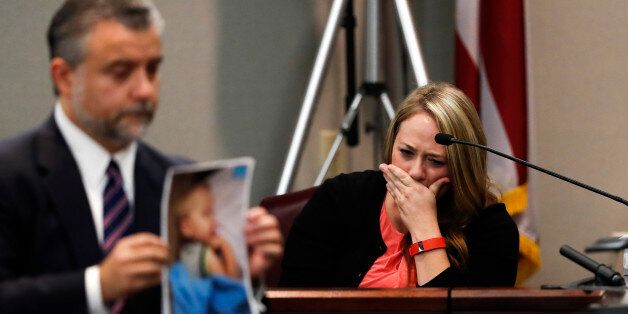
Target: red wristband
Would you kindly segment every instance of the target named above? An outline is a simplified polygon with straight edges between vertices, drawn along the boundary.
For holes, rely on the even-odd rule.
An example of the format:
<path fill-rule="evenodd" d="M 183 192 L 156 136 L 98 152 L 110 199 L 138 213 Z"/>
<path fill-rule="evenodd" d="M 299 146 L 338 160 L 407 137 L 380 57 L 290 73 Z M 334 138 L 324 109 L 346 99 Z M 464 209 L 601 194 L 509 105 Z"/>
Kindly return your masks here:
<path fill-rule="evenodd" d="M 446 248 L 446 242 L 444 237 L 435 237 L 437 238 L 432 238 L 417 242 L 412 244 L 409 248 L 409 253 L 411 257 L 424 252 L 436 249 L 442 248 Z"/>

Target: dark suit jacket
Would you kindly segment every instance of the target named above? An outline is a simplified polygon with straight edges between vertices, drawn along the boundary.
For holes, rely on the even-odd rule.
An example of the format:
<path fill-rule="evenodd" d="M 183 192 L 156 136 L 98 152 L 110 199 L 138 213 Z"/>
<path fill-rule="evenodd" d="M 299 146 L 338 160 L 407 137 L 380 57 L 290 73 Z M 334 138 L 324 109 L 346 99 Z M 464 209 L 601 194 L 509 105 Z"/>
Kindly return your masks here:
<path fill-rule="evenodd" d="M 38 312 L 81 313 L 87 310 L 84 282 L 84 272 L 87 267 L 99 263 L 103 257 L 98 241 L 88 201 L 75 160 L 52 117 L 40 127 L 21 136 L 0 143 L 0 312 Z M 131 232 L 147 231 L 159 235 L 160 202 L 164 177 L 171 160 L 144 144 L 139 143 L 137 152 L 134 177 L 135 195 L 135 219 Z M 158 312 L 160 307 L 159 287 L 138 294 L 127 301 L 125 312 Z"/>

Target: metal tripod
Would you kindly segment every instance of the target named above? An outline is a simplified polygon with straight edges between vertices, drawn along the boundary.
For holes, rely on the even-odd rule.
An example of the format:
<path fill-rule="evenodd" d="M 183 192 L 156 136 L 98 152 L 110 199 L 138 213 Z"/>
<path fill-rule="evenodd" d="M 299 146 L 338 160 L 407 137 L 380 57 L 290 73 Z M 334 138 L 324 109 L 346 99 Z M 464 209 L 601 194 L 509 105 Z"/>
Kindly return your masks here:
<path fill-rule="evenodd" d="M 394 115 L 394 110 L 385 86 L 380 80 L 379 69 L 379 33 L 378 29 L 379 13 L 379 0 L 366 0 L 365 59 L 365 80 L 354 97 L 343 120 L 339 131 L 316 179 L 315 185 L 319 185 L 323 180 L 342 142 L 357 114 L 359 107 L 364 96 L 372 96 L 378 98 L 390 120 Z M 340 22 L 341 14 L 346 7 L 347 0 L 334 0 L 323 34 L 308 84 L 295 130 L 284 166 L 276 194 L 285 194 L 291 186 L 294 176 L 294 172 L 301 153 L 304 138 L 310 122 L 313 109 L 320 90 L 321 82 L 329 59 L 329 55 Z M 402 33 L 406 49 L 412 66 L 416 81 L 419 86 L 425 85 L 428 81 L 415 30 L 411 17 L 407 0 L 395 0 L 395 10 Z"/>

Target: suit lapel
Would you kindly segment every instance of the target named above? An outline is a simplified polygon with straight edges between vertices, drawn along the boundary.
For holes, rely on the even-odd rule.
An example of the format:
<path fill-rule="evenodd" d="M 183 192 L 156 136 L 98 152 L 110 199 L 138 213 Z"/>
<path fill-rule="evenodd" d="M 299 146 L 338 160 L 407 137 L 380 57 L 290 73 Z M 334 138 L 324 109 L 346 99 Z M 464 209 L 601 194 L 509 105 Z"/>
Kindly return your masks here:
<path fill-rule="evenodd" d="M 98 242 L 90 207 L 77 165 L 68 147 L 51 117 L 41 130 L 37 143 L 36 157 L 38 164 L 42 170 L 43 181 L 51 200 L 53 209 L 57 212 L 59 219 L 70 241 L 71 248 L 78 266 L 83 267 L 98 263 L 103 256 Z"/>
<path fill-rule="evenodd" d="M 156 234 L 160 234 L 160 211 L 162 190 L 165 173 L 165 165 L 160 163 L 144 144 L 139 143 L 135 165 L 134 183 L 135 189 L 135 231 L 147 231 Z"/>

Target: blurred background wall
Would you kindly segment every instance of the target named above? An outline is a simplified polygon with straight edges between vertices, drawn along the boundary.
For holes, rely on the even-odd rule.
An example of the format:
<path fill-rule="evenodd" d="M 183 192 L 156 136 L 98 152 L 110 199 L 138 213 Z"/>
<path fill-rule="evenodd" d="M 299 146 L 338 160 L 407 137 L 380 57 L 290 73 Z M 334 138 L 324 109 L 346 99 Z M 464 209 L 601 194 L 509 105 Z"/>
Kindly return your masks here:
<path fill-rule="evenodd" d="M 167 23 L 164 39 L 165 62 L 162 69 L 162 97 L 157 117 L 147 136 L 148 142 L 167 152 L 207 160 L 249 155 L 258 160 L 251 201 L 253 205 L 275 192 L 331 1 L 155 0 Z M 541 165 L 626 198 L 628 190 L 628 122 L 628 2 L 621 0 L 527 0 L 526 5 L 530 108 L 530 160 Z M 49 115 L 54 101 L 48 73 L 45 34 L 51 16 L 62 0 L 0 1 L 0 138 L 4 139 L 37 125 Z M 557 254 L 559 245 L 568 244 L 580 250 L 598 238 L 616 231 L 628 231 L 628 212 L 626 207 L 544 175 L 530 172 L 531 205 L 540 209 L 537 219 L 544 267 L 525 284 L 536 287 L 542 283 L 565 283 L 588 276 L 587 272 Z M 320 167 L 320 160 L 340 123 L 344 104 L 344 52 L 343 35 L 340 31 L 295 180 L 295 189 L 310 186 Z M 410 2 L 430 79 L 453 81 L 454 1 L 416 0 Z M 381 114 L 375 101 L 366 101 L 360 114 L 361 143 L 357 148 L 342 148 L 335 171 L 350 171 L 376 167 L 378 160 L 378 120 Z M 383 40 L 387 47 L 384 73 L 394 104 L 402 100 L 404 89 L 400 84 L 399 40 L 390 37 Z M 396 32 L 389 1 L 383 1 L 384 28 L 389 35 Z M 361 39 L 363 2 L 356 0 L 358 52 L 362 52 Z M 614 262 L 611 254 L 591 255 L 605 263 Z M 358 73 L 362 72 L 362 62 L 358 59 Z"/>

